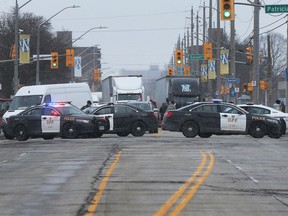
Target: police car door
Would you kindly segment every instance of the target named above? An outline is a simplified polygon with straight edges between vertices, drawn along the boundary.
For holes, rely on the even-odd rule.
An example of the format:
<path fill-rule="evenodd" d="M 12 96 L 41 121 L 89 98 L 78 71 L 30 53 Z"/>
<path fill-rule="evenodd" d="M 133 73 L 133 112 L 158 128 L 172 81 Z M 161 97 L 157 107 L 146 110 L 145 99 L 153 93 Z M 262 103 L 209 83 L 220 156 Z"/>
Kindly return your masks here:
<path fill-rule="evenodd" d="M 220 118 L 220 125 L 221 131 L 235 131 L 244 132 L 246 129 L 246 115 L 239 110 L 234 107 L 226 105 L 221 105 Z"/>
<path fill-rule="evenodd" d="M 102 107 L 98 109 L 95 113 L 92 114 L 98 117 L 97 118 L 105 117 L 107 116 L 109 120 L 110 127 L 109 131 L 113 131 L 114 129 L 114 121 L 113 116 L 114 118 L 111 107 L 110 106 L 108 107 Z"/>
<path fill-rule="evenodd" d="M 54 109 L 48 107 L 44 107 L 46 108 L 43 108 L 41 118 L 41 125 L 42 133 L 60 133 L 60 115 L 58 111 Z"/>

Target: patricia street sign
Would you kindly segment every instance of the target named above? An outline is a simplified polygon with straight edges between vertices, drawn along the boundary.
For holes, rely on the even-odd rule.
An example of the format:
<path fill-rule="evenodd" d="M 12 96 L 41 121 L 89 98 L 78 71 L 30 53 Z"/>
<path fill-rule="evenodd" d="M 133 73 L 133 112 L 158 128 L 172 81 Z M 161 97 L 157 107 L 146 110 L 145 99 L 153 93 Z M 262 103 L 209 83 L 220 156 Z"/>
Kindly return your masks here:
<path fill-rule="evenodd" d="M 288 13 L 288 4 L 286 5 L 266 5 L 265 8 L 265 13 Z"/>
<path fill-rule="evenodd" d="M 204 60 L 204 54 L 190 54 L 189 56 L 189 60 Z"/>

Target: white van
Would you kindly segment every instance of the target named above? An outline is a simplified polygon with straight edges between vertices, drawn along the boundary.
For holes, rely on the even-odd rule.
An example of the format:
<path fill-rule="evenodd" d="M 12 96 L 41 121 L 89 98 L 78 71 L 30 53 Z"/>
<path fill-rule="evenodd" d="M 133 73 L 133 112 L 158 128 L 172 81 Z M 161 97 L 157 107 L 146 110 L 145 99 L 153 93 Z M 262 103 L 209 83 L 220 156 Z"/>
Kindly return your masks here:
<path fill-rule="evenodd" d="M 10 116 L 18 114 L 26 108 L 33 105 L 37 104 L 53 102 L 70 102 L 74 105 L 80 108 L 84 105 L 86 105 L 88 100 L 92 101 L 92 95 L 89 87 L 87 83 L 65 83 L 63 84 L 36 85 L 30 86 L 25 86 L 19 89 L 15 95 L 10 106 L 8 111 L 3 115 L 3 119 L 7 119 Z"/>

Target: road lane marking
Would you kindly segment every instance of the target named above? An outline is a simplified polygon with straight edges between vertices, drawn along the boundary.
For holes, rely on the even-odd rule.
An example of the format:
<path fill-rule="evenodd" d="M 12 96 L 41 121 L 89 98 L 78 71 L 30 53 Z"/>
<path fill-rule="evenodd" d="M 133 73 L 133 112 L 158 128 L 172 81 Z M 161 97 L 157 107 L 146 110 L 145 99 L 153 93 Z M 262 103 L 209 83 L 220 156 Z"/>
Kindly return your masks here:
<path fill-rule="evenodd" d="M 164 215 L 180 197 L 194 180 L 200 175 L 206 163 L 207 159 L 207 158 L 206 154 L 201 151 L 202 158 L 202 162 L 201 163 L 198 167 L 196 171 L 172 196 L 167 200 L 165 204 L 161 206 L 159 210 L 153 215 L 156 216 Z"/>
<path fill-rule="evenodd" d="M 173 216 L 180 215 L 180 214 L 185 207 L 188 203 L 193 197 L 196 193 L 198 189 L 205 181 L 208 177 L 212 170 L 214 165 L 214 156 L 210 152 L 208 153 L 210 157 L 210 162 L 205 172 L 193 186 L 192 185 L 190 189 L 188 192 L 184 197 L 180 203 L 176 206 L 174 210 L 170 215 Z"/>
<path fill-rule="evenodd" d="M 88 207 L 87 211 L 89 211 L 84 215 L 87 216 L 94 216 L 104 191 L 106 187 L 110 177 L 114 169 L 120 158 L 122 154 L 122 151 L 119 151 L 115 158 L 113 162 L 108 169 L 105 174 L 105 175 L 102 180 L 98 188 L 98 190 L 93 199 Z"/>
<path fill-rule="evenodd" d="M 208 151 L 210 161 L 208 166 L 206 170 L 201 177 L 201 173 L 206 165 L 207 161 L 207 155 L 203 152 L 201 150 L 202 159 L 201 163 L 198 167 L 196 171 L 179 189 L 166 201 L 154 215 L 155 216 L 160 216 L 165 215 L 169 210 L 170 212 L 172 208 L 175 204 L 177 200 L 181 199 L 181 195 L 183 200 L 179 202 L 174 209 L 169 215 L 179 215 L 188 203 L 193 197 L 197 191 L 198 189 L 204 182 L 208 177 L 212 170 L 214 165 L 214 155 L 209 152 Z M 191 185 L 190 190 L 186 190 Z M 198 179 L 195 183 L 195 181 L 198 177 Z"/>

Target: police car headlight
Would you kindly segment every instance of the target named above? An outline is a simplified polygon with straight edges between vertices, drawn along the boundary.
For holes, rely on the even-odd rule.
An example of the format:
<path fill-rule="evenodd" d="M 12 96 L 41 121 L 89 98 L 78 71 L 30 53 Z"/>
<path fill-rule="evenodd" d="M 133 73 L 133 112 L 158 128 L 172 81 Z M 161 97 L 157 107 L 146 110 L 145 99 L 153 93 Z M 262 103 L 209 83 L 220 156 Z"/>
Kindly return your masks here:
<path fill-rule="evenodd" d="M 81 119 L 76 119 L 75 121 L 79 123 L 89 123 L 90 121 L 89 120 Z"/>
<path fill-rule="evenodd" d="M 279 122 L 279 121 L 275 119 L 271 119 L 267 118 L 266 120 L 271 123 L 278 124 Z"/>

